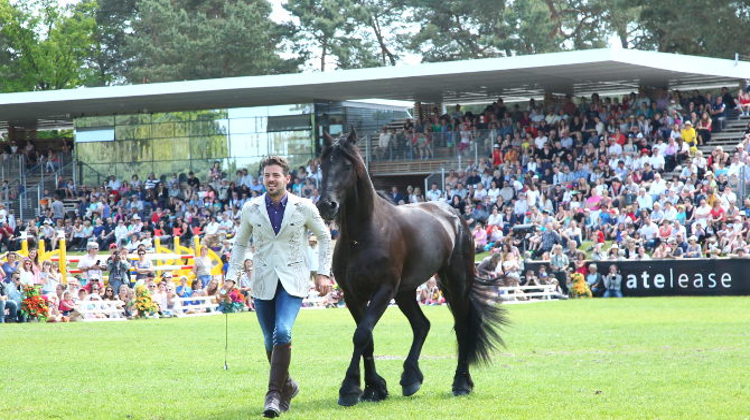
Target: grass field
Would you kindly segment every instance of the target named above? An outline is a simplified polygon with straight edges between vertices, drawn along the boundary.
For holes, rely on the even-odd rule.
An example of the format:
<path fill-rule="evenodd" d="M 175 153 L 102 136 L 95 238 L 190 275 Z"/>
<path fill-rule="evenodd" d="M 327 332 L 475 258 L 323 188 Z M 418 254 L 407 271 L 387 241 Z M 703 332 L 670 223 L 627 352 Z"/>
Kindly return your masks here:
<path fill-rule="evenodd" d="M 347 409 L 336 405 L 337 390 L 350 357 L 353 322 L 345 309 L 303 310 L 296 326 L 292 370 L 302 389 L 286 419 L 658 419 L 750 419 L 750 298 L 721 297 L 717 298 L 654 298 L 548 302 L 507 306 L 513 324 L 504 334 L 508 347 L 500 351 L 493 366 L 474 370 L 475 393 L 458 399 L 449 394 L 455 362 L 455 343 L 449 311 L 443 307 L 424 308 L 433 325 L 420 362 L 426 379 L 421 391 L 411 398 L 401 397 L 398 382 L 411 337 L 407 322 L 396 308 L 390 308 L 375 331 L 378 371 L 389 383 L 391 398 L 379 404 L 363 403 Z M 44 324 L 11 324 L 0 327 L 2 387 L 0 394 L 0 419 L 259 419 L 268 370 L 255 317 L 251 312 L 229 316 L 229 371 L 224 371 L 224 316 L 103 323 Z"/>

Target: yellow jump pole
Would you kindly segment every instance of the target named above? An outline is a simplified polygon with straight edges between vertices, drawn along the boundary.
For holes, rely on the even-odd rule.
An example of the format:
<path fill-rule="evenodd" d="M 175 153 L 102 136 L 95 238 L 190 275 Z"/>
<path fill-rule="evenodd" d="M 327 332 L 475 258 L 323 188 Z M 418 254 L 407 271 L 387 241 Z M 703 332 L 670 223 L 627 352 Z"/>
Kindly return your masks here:
<path fill-rule="evenodd" d="M 40 238 L 38 241 L 38 259 L 40 262 L 44 260 L 46 251 L 45 241 Z"/>
<path fill-rule="evenodd" d="M 179 250 L 180 242 L 180 237 L 176 235 L 173 237 L 174 249 L 175 253 L 177 253 L 178 248 Z"/>
<path fill-rule="evenodd" d="M 200 246 L 201 248 L 200 237 L 197 235 L 196 234 L 193 238 L 194 242 L 194 253 L 196 256 L 200 255 Z"/>
<path fill-rule="evenodd" d="M 68 272 L 67 268 L 66 245 L 66 240 L 63 231 L 60 231 L 58 235 L 59 263 L 58 261 L 63 285 L 64 284 L 67 284 L 67 278 Z"/>
<path fill-rule="evenodd" d="M 22 231 L 21 236 L 21 251 L 20 253 L 25 256 L 28 256 L 28 248 L 29 250 L 28 243 L 28 238 L 27 231 Z"/>

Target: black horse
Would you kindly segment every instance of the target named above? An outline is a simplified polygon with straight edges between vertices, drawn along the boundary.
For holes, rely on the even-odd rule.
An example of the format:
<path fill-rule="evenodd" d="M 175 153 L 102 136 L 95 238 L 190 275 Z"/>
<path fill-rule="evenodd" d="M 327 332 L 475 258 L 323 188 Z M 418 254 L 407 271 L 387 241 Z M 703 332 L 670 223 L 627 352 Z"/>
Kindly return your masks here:
<path fill-rule="evenodd" d="M 376 373 L 373 355 L 373 329 L 393 298 L 410 323 L 415 336 L 400 379 L 403 395 L 411 396 L 421 388 L 423 377 L 417 362 L 430 325 L 416 301 L 416 288 L 437 273 L 439 285 L 453 314 L 458 345 L 458 362 L 452 387 L 453 395 L 468 395 L 474 386 L 468 367 L 478 362 L 488 362 L 492 351 L 503 342 L 497 330 L 507 322 L 504 309 L 493 304 L 485 294 L 486 287 L 475 281 L 474 250 L 471 233 L 465 220 L 446 203 L 435 202 L 396 206 L 376 193 L 363 161 L 356 147 L 356 133 L 352 132 L 347 138 L 340 137 L 336 142 L 327 134 L 321 157 L 322 189 L 318 208 L 325 219 L 337 219 L 340 231 L 333 259 L 333 273 L 344 294 L 347 306 L 357 325 L 353 338 L 354 349 L 352 358 L 339 392 L 338 404 L 346 406 L 356 405 L 359 401 L 380 401 L 388 397 L 386 381 Z M 365 386 L 364 393 L 360 387 L 360 357 L 364 358 Z"/>

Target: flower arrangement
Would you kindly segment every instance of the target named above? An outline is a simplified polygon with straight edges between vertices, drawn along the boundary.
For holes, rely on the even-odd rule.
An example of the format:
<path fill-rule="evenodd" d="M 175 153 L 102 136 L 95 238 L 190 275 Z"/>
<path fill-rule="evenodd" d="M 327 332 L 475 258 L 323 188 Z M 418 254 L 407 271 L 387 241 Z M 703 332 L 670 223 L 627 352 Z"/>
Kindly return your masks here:
<path fill-rule="evenodd" d="M 569 288 L 569 293 L 571 298 L 592 298 L 592 293 L 588 285 L 585 280 L 584 276 L 580 273 L 575 273 L 571 275 L 572 284 Z"/>
<path fill-rule="evenodd" d="M 136 294 L 135 299 L 131 303 L 133 307 L 137 312 L 137 316 L 141 318 L 154 314 L 158 312 L 158 306 L 153 300 L 149 291 L 146 287 L 142 285 L 138 285 L 135 290 Z"/>
<path fill-rule="evenodd" d="M 223 297 L 218 307 L 219 311 L 226 314 L 229 313 L 241 312 L 244 308 L 244 303 L 242 294 L 237 289 L 233 288 L 225 294 L 223 293 L 220 295 Z"/>
<path fill-rule="evenodd" d="M 23 294 L 24 298 L 22 301 L 21 310 L 21 314 L 32 319 L 36 319 L 42 322 L 46 321 L 48 317 L 48 303 L 42 297 L 40 291 L 42 286 L 33 286 L 27 285 L 23 287 Z"/>

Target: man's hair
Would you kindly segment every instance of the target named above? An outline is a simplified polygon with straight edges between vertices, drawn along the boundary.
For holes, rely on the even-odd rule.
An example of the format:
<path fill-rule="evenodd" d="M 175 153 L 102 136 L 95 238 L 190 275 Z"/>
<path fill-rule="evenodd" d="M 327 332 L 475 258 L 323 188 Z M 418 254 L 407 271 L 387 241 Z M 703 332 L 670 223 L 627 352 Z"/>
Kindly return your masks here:
<path fill-rule="evenodd" d="M 282 169 L 283 175 L 288 176 L 290 173 L 290 167 L 288 162 L 285 157 L 277 156 L 269 156 L 261 161 L 261 173 L 267 166 L 274 165 L 279 165 Z"/>

